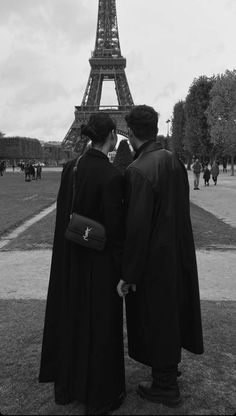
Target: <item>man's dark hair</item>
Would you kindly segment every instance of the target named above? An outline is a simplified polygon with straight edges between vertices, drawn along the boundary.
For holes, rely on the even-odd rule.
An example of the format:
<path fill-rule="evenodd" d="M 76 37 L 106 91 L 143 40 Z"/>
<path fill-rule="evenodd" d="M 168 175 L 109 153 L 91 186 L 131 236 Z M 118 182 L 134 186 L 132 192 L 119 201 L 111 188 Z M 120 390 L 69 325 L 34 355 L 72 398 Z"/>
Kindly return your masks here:
<path fill-rule="evenodd" d="M 91 115 L 89 121 L 87 125 L 82 125 L 81 128 L 81 134 L 86 136 L 90 138 L 94 144 L 103 144 L 105 141 L 108 135 L 111 131 L 116 130 L 116 125 L 112 118 L 108 115 L 110 114 L 100 112 L 95 114 Z"/>
<path fill-rule="evenodd" d="M 151 140 L 156 138 L 158 131 L 158 113 L 151 107 L 145 105 L 137 106 L 125 117 L 128 127 L 131 128 L 135 136 L 141 141 Z"/>

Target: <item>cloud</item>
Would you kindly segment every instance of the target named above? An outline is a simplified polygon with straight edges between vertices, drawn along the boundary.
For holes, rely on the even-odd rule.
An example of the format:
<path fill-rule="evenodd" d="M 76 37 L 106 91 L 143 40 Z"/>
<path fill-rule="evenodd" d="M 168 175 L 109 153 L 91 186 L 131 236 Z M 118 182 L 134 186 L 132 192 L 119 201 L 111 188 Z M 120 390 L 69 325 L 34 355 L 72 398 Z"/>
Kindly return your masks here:
<path fill-rule="evenodd" d="M 170 97 L 176 92 L 177 88 L 177 87 L 176 83 L 172 81 L 173 82 L 170 82 L 162 88 L 160 92 L 159 91 L 154 100 L 154 101 L 158 101 L 160 99 L 165 99 Z"/>
<path fill-rule="evenodd" d="M 5 26 L 16 26 L 21 29 L 22 34 L 27 34 L 28 38 L 43 34 L 53 43 L 61 42 L 62 37 L 69 47 L 78 46 L 85 41 L 90 39 L 93 32 L 95 32 L 94 27 L 94 17 L 86 1 L 76 0 L 15 0 L 1 0 L 0 5 L 0 23 Z"/>
<path fill-rule="evenodd" d="M 225 6 L 227 10 L 228 9 L 233 10 L 233 8 L 236 12 L 236 7 L 235 0 L 226 0 Z"/>
<path fill-rule="evenodd" d="M 5 88 L 11 86 L 17 87 L 21 84 L 29 81 L 35 79 L 41 75 L 44 68 L 44 56 L 40 55 L 38 52 L 25 49 L 18 49 L 12 51 L 10 55 L 2 64 L 0 68 L 0 82 Z"/>
<path fill-rule="evenodd" d="M 211 56 L 213 60 L 217 55 L 218 57 L 221 55 L 225 52 L 226 48 L 225 44 L 221 42 L 215 45 L 213 43 L 199 47 L 197 50 L 191 52 L 188 57 L 188 61 L 199 61 L 205 59 L 209 59 Z"/>
<path fill-rule="evenodd" d="M 69 94 L 68 93 L 63 86 L 58 83 L 45 80 L 40 82 L 41 83 L 33 84 L 29 85 L 18 92 L 14 98 L 15 106 L 19 105 L 23 108 L 28 108 L 34 105 L 39 105 L 44 103 L 48 104 L 54 102 L 56 105 L 56 101 L 60 98 L 67 98 Z"/>

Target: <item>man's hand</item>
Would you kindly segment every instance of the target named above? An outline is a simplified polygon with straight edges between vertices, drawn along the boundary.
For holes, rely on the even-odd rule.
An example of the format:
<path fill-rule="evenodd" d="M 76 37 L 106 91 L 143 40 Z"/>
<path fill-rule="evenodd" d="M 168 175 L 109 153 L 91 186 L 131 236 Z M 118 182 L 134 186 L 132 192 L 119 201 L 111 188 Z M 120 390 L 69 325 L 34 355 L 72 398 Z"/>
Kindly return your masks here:
<path fill-rule="evenodd" d="M 120 280 L 120 281 L 117 287 L 117 291 L 120 297 L 126 298 L 124 297 L 128 294 L 130 287 L 133 292 L 136 292 L 136 285 L 134 284 L 127 284 L 124 280 Z"/>

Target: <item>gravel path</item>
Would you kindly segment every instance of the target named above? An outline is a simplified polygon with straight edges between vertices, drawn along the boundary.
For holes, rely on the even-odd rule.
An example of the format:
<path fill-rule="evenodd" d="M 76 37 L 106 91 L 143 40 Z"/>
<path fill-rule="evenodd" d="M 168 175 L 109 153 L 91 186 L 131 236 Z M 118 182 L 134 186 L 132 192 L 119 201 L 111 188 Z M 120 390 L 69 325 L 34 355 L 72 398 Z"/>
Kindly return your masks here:
<path fill-rule="evenodd" d="M 47 292 L 51 259 L 51 250 L 38 250 L 36 251 L 20 252 L 16 251 L 12 252 L 0 252 L 0 268 L 1 272 L 0 281 L 0 298 L 5 299 L 45 299 Z M 221 251 L 198 251 L 197 254 L 200 284 L 201 298 L 207 300 L 219 300 L 236 301 L 236 280 L 235 276 L 236 264 L 236 256 L 235 251 L 219 252 Z"/>

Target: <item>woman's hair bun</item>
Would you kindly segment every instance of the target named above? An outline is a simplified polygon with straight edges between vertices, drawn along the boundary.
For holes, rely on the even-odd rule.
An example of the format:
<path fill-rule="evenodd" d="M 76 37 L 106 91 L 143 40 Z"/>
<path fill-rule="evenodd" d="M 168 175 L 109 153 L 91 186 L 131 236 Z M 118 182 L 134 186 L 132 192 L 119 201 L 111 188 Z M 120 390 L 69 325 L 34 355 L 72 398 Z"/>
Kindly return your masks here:
<path fill-rule="evenodd" d="M 93 140 L 97 140 L 97 134 L 95 130 L 92 125 L 87 124 L 89 125 L 82 125 L 81 128 L 81 134 L 86 136 L 90 138 L 93 142 Z"/>
<path fill-rule="evenodd" d="M 99 112 L 101 113 L 92 114 L 87 125 L 81 125 L 81 134 L 86 136 L 89 137 L 94 144 L 100 144 L 104 143 L 108 135 L 112 130 L 116 130 L 116 125 L 115 123 L 107 113 Z"/>

